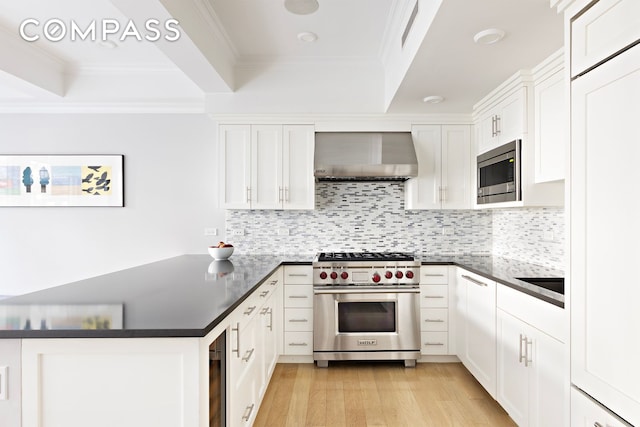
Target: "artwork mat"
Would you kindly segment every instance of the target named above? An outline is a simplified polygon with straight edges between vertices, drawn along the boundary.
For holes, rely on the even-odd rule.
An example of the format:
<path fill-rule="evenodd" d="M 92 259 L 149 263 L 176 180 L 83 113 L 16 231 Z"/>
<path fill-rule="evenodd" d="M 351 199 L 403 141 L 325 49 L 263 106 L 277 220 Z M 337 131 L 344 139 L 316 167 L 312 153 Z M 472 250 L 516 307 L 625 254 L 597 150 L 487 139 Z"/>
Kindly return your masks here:
<path fill-rule="evenodd" d="M 0 207 L 20 207 L 75 206 L 106 207 L 124 207 L 124 155 L 0 155 Z M 91 195 L 76 189 L 76 194 L 61 194 L 60 189 L 53 184 L 55 177 L 52 172 L 52 168 L 71 167 L 83 168 L 81 166 L 101 166 L 110 168 L 110 194 Z M 2 187 L 7 184 L 3 178 L 8 166 L 19 166 L 19 182 L 20 190 L 19 194 L 6 194 Z M 44 166 L 50 174 L 50 180 L 45 192 L 41 192 L 41 185 L 39 181 L 39 171 Z M 33 182 L 30 194 L 26 192 L 26 187 L 23 182 L 23 172 L 27 166 L 31 167 Z"/>

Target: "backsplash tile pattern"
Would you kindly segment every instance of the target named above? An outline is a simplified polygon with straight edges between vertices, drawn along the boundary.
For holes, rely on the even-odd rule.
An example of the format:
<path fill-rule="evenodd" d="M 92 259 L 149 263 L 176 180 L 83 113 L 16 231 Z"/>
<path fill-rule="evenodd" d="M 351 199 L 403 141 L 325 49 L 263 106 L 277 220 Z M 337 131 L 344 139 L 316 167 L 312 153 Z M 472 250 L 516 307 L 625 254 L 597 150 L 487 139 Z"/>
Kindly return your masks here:
<path fill-rule="evenodd" d="M 564 208 L 515 208 L 511 209 L 497 209 L 493 211 L 493 255 L 524 261 L 561 270 L 565 269 L 564 257 L 565 231 Z"/>
<path fill-rule="evenodd" d="M 450 211 L 404 211 L 404 184 L 384 182 L 321 182 L 316 184 L 316 209 L 312 211 L 230 210 L 226 211 L 226 236 L 239 253 L 314 253 L 320 251 L 357 251 L 364 250 L 377 251 L 394 250 L 421 253 L 446 253 L 467 254 L 490 253 L 492 243 L 491 236 L 492 216 L 489 211 L 456 210 Z M 241 228 L 245 230 L 245 236 L 233 236 L 232 231 Z M 443 236 L 443 227 L 450 227 L 454 234 Z M 278 229 L 289 229 L 289 236 L 278 235 Z"/>

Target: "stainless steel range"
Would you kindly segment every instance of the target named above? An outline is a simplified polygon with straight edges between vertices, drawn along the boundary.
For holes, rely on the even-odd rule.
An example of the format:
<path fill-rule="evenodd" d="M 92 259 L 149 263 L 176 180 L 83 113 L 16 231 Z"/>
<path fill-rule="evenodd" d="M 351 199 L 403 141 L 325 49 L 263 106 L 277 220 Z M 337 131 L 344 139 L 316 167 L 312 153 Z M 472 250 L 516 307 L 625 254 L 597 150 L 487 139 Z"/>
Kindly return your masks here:
<path fill-rule="evenodd" d="M 420 355 L 419 298 L 419 273 L 420 263 L 409 253 L 391 253 L 352 252 L 324 253 L 317 254 L 313 264 L 314 308 L 314 359 L 319 367 L 327 367 L 330 360 L 404 360 L 406 367 L 413 367 Z"/>

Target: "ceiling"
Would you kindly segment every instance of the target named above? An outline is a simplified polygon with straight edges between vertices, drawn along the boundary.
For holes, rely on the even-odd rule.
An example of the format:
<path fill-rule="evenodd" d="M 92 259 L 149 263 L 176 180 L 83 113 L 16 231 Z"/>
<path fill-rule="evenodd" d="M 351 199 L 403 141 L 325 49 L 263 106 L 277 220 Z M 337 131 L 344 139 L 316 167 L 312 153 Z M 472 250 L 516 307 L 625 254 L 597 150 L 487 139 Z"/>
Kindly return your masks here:
<path fill-rule="evenodd" d="M 284 0 L 26 0 L 1 2 L 0 9 L 0 112 L 58 111 L 166 111 L 234 113 L 471 113 L 472 105 L 519 69 L 529 69 L 563 46 L 563 18 L 549 7 L 549 0 L 319 0 L 319 9 L 311 15 L 295 15 L 284 9 Z M 151 17 L 162 24 L 173 18 L 179 21 L 180 38 L 175 42 L 163 39 L 171 33 L 163 27 L 160 40 L 138 40 L 131 36 L 120 38 L 130 19 L 142 36 L 151 34 L 144 25 Z M 71 40 L 69 33 L 57 42 L 47 40 L 44 27 L 50 20 L 59 20 L 70 34 L 72 23 L 85 30 L 95 20 L 97 40 Z M 473 34 L 492 26 L 506 31 L 506 36 L 499 44 L 475 45 Z M 122 30 L 105 38 L 114 43 L 102 43 L 101 25 L 107 20 L 117 20 Z M 418 11 L 404 47 L 399 41 L 417 1 Z M 24 41 L 18 30 L 26 19 L 38 20 L 25 27 L 29 36 L 39 35 L 37 42 Z M 438 105 L 421 102 L 427 95 L 441 95 L 446 100 Z M 300 41 L 298 34 L 311 31 L 318 36 L 315 42 Z"/>

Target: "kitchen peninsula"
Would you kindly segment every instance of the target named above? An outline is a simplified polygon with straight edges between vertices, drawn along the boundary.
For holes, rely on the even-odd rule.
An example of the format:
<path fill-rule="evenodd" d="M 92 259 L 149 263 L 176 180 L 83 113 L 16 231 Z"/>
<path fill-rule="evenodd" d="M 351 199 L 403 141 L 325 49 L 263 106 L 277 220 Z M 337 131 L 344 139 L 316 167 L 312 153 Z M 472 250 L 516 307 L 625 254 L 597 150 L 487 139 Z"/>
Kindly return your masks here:
<path fill-rule="evenodd" d="M 11 372 L 22 371 L 22 382 L 14 383 L 19 375 L 11 374 L 10 397 L 22 396 L 22 427 L 39 426 L 38 419 L 64 421 L 67 426 L 85 425 L 90 418 L 92 425 L 138 425 L 151 422 L 158 426 L 208 426 L 209 385 L 208 366 L 210 344 L 227 330 L 228 350 L 241 352 L 236 346 L 237 330 L 243 329 L 236 317 L 248 313 L 269 314 L 269 308 L 250 308 L 271 298 L 271 324 L 278 340 L 273 361 L 282 352 L 282 289 L 282 266 L 300 268 L 310 266 L 312 256 L 264 256 L 236 254 L 231 261 L 213 261 L 208 255 L 185 255 L 5 300 L 0 305 L 0 336 L 3 347 L 12 343 L 22 367 L 9 366 Z M 489 256 L 430 256 L 421 257 L 423 267 L 438 265 L 458 267 L 550 302 L 550 306 L 563 307 L 563 295 L 521 282 L 516 277 L 556 277 L 562 273 L 546 268 Z M 268 384 L 270 370 L 259 372 L 257 368 L 246 374 L 265 377 L 263 388 Z"/>

